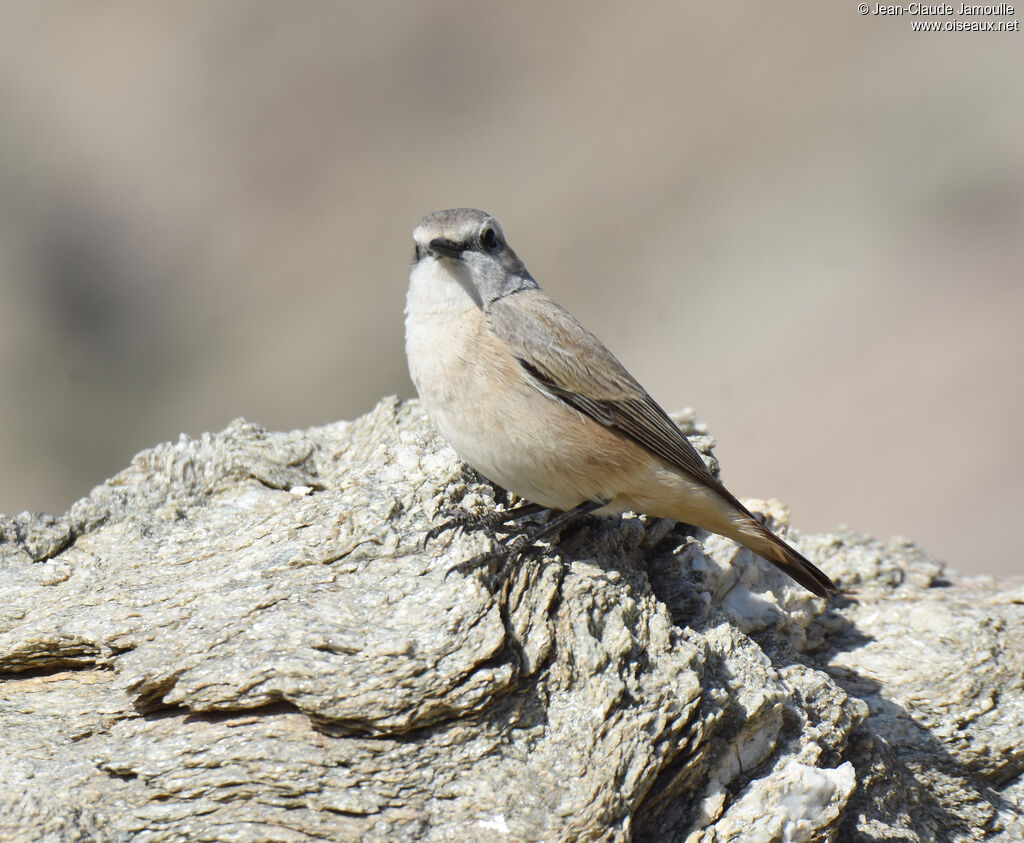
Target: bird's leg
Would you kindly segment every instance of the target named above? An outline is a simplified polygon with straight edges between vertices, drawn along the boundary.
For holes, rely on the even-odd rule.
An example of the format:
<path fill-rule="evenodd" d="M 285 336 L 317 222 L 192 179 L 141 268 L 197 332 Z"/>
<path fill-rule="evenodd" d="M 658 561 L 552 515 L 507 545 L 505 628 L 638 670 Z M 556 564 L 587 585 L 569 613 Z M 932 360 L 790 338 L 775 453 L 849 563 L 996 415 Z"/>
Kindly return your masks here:
<path fill-rule="evenodd" d="M 516 563 L 526 555 L 540 551 L 537 540 L 562 530 L 571 523 L 606 505 L 608 501 L 586 501 L 579 505 L 554 517 L 540 528 L 532 533 L 521 532 L 508 544 L 497 550 L 481 554 L 457 564 L 446 572 L 446 577 L 454 571 L 464 574 L 498 559 L 499 564 L 490 581 L 492 591 L 497 590 L 514 569 Z"/>
<path fill-rule="evenodd" d="M 544 506 L 528 503 L 509 510 L 492 512 L 485 515 L 473 514 L 463 509 L 447 510 L 441 514 L 448 519 L 427 531 L 423 543 L 424 547 L 443 532 L 460 528 L 465 532 L 473 532 L 485 529 L 492 531 L 505 532 L 499 529 L 514 524 L 516 530 L 521 529 L 520 521 L 545 510 Z"/>
<path fill-rule="evenodd" d="M 599 500 L 595 501 L 586 501 L 570 510 L 561 513 L 553 518 L 530 537 L 533 541 L 560 530 L 569 524 L 608 504 L 607 500 Z"/>

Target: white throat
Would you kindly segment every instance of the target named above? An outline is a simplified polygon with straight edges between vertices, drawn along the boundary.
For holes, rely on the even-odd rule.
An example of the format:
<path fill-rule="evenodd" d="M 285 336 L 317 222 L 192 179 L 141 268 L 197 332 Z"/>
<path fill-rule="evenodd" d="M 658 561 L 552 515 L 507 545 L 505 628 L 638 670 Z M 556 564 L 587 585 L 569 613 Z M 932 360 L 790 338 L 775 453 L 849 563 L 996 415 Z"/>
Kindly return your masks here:
<path fill-rule="evenodd" d="M 464 283 L 445 261 L 427 256 L 416 263 L 411 272 L 406 304 L 406 321 L 434 314 L 445 314 L 450 318 L 470 307 L 479 308 L 478 299 L 470 292 L 468 280 Z"/>

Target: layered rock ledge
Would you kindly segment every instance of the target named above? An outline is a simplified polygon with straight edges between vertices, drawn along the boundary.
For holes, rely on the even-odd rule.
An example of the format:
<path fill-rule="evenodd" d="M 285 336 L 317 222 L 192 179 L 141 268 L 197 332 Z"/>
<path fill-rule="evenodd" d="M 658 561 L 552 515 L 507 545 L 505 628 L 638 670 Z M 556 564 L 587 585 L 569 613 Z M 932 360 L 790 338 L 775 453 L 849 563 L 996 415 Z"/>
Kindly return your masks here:
<path fill-rule="evenodd" d="M 958 576 L 905 540 L 882 542 L 849 532 L 788 537 L 847 594 L 828 607 L 747 551 L 687 527 L 638 516 L 593 519 L 567 532 L 545 553 L 525 561 L 495 595 L 486 586 L 486 572 L 445 575 L 452 566 L 505 540 L 484 532 L 447 532 L 424 546 L 423 537 L 445 508 L 484 513 L 512 502 L 464 466 L 433 432 L 417 403 L 386 399 L 361 419 L 303 431 L 274 434 L 242 421 L 217 434 L 154 447 L 61 516 L 0 516 L 0 839 L 66 841 L 575 840 L 1019 840 L 1024 838 L 1024 584 Z M 747 502 L 784 530 L 786 512 L 776 503 Z"/>

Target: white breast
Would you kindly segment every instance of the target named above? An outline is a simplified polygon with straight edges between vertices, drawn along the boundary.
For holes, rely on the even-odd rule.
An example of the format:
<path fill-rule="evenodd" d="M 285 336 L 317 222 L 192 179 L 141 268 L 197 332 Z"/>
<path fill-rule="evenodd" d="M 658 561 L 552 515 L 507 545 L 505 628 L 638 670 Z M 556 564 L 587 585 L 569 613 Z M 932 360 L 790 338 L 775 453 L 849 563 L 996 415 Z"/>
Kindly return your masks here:
<path fill-rule="evenodd" d="M 555 455 L 549 451 L 558 441 L 550 436 L 550 413 L 563 411 L 529 384 L 509 350 L 487 330 L 483 312 L 457 280 L 429 257 L 412 270 L 406 308 L 406 351 L 410 373 L 423 405 L 440 433 L 466 462 L 496 483 L 542 505 L 565 509 L 575 505 L 580 498 L 572 483 L 564 489 L 549 477 Z"/>
<path fill-rule="evenodd" d="M 474 301 L 462 286 L 431 257 L 420 261 L 412 270 L 405 311 L 405 340 L 407 360 L 410 374 L 425 407 L 433 418 L 437 412 L 444 413 L 457 399 L 457 383 L 453 382 L 451 373 L 457 370 L 458 359 L 465 353 L 466 334 L 465 329 L 482 316 Z"/>

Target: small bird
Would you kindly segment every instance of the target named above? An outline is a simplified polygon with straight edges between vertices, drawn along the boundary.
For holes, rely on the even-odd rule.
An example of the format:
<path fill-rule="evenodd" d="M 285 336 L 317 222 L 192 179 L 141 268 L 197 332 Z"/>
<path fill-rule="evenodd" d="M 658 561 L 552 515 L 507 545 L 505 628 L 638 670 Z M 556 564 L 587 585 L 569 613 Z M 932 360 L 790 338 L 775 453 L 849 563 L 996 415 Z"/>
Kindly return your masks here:
<path fill-rule="evenodd" d="M 406 352 L 411 378 L 433 423 L 463 460 L 491 481 L 542 508 L 577 513 L 612 514 L 631 511 L 683 522 L 733 539 L 768 560 L 814 594 L 825 599 L 839 592 L 830 578 L 760 523 L 712 474 L 685 435 L 611 352 L 569 313 L 544 293 L 506 240 L 496 219 L 477 209 L 461 208 L 428 213 L 414 229 L 415 253 L 405 309 Z"/>

